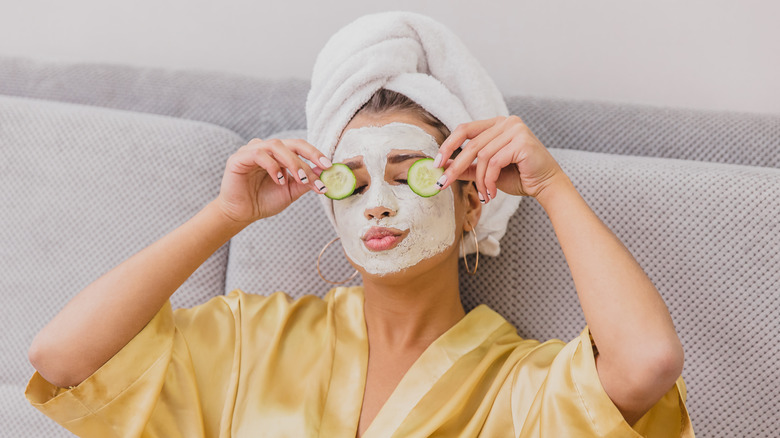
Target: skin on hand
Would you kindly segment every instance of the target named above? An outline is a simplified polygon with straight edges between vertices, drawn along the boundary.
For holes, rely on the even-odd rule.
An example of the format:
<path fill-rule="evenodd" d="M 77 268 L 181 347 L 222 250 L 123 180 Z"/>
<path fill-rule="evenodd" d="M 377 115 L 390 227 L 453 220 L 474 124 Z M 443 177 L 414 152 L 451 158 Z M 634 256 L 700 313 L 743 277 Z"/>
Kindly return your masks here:
<path fill-rule="evenodd" d="M 218 198 L 218 204 L 225 215 L 235 222 L 247 224 L 263 218 L 272 216 L 280 212 L 309 190 L 322 194 L 327 190 L 318 177 L 321 172 L 331 166 L 330 160 L 312 145 L 301 139 L 271 139 L 267 140 L 253 139 L 230 157 L 227 161 Z M 303 161 L 302 156 L 317 165 L 311 167 Z M 291 178 L 294 183 L 287 183 Z"/>
<path fill-rule="evenodd" d="M 445 141 L 440 148 L 440 156 L 436 156 L 435 165 L 445 164 L 445 173 L 440 180 L 443 190 L 457 179 L 475 181 L 481 199 L 487 203 L 495 196 L 498 190 L 513 195 L 537 197 L 552 181 L 563 176 L 563 171 L 549 152 L 518 116 L 509 116 L 475 121 L 459 125 Z M 467 140 L 469 140 L 455 160 L 449 160 L 451 154 Z"/>

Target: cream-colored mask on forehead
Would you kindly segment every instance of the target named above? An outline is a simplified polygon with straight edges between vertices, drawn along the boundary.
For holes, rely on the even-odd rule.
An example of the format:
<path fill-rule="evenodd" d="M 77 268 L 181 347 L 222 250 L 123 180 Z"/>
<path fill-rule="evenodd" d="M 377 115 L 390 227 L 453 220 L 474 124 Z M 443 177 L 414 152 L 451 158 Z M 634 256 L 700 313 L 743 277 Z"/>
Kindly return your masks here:
<path fill-rule="evenodd" d="M 385 275 L 400 271 L 442 252 L 453 244 L 455 239 L 455 209 L 452 189 L 448 188 L 429 198 L 425 198 L 416 194 L 405 184 L 391 185 L 385 178 L 388 153 L 398 149 L 420 151 L 431 158 L 438 153 L 439 145 L 433 137 L 418 126 L 397 122 L 381 126 L 370 126 L 348 130 L 343 134 L 334 154 L 334 162 L 341 162 L 360 156 L 370 176 L 367 188 L 361 193 L 352 195 L 344 199 L 333 201 L 333 210 L 338 234 L 348 257 L 370 274 Z M 361 238 L 373 227 L 394 228 L 408 233 L 395 247 L 381 251 L 370 251 Z M 385 207 L 390 214 L 370 216 L 367 211 L 376 207 Z"/>

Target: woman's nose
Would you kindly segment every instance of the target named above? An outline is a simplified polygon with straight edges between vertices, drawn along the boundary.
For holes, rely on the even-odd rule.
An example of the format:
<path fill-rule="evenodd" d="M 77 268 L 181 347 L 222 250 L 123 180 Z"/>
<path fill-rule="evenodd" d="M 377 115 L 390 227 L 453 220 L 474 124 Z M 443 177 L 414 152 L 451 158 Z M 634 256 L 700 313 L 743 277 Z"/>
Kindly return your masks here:
<path fill-rule="evenodd" d="M 381 219 L 394 216 L 396 215 L 396 211 L 390 208 L 382 206 L 376 206 L 378 207 L 369 208 L 365 210 L 364 215 L 368 220 L 375 219 Z"/>

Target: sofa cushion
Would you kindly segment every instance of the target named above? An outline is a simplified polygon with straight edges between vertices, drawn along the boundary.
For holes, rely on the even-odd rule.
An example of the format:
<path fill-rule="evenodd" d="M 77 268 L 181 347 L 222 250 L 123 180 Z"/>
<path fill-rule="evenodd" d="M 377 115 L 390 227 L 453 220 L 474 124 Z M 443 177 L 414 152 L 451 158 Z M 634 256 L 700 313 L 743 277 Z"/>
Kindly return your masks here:
<path fill-rule="evenodd" d="M 780 283 L 780 169 L 760 168 L 669 159 L 625 156 L 554 149 L 550 150 L 594 210 L 632 252 L 664 297 L 685 347 L 686 363 L 683 376 L 687 382 L 689 407 L 697 434 L 704 436 L 771 436 L 758 417 L 780 427 L 780 419 L 775 408 L 780 402 L 775 383 L 780 379 L 780 303 L 777 296 Z M 474 278 L 465 273 L 461 260 L 461 289 L 464 305 L 469 309 L 484 302 L 515 324 L 521 336 L 538 339 L 573 339 L 582 329 L 585 322 L 566 262 L 546 213 L 534 199 L 523 199 L 516 214 L 512 217 L 498 257 L 480 256 L 478 272 Z M 280 289 L 296 297 L 305 294 L 323 295 L 331 286 L 318 277 L 315 262 L 322 247 L 336 235 L 312 191 L 278 215 L 253 224 L 232 240 L 225 290 L 240 288 L 248 292 L 266 294 Z M 353 271 L 336 242 L 323 256 L 324 277 L 334 280 L 346 279 Z M 280 138 L 300 137 L 303 130 L 276 134 Z M 359 284 L 359 278 L 347 284 Z"/>
<path fill-rule="evenodd" d="M 218 194 L 225 159 L 244 142 L 239 136 L 223 128 L 199 122 L 70 104 L 0 96 L 0 247 L 0 286 L 4 300 L 0 315 L 4 329 L 0 344 L 0 366 L 3 370 L 0 395 L 0 421 L 7 436 L 52 436 L 47 420 L 24 400 L 24 388 L 33 370 L 27 359 L 27 350 L 35 334 L 78 292 L 105 272 L 184 222 Z M 171 298 L 175 306 L 193 306 L 223 292 L 227 254 L 227 245 L 215 253 Z"/>

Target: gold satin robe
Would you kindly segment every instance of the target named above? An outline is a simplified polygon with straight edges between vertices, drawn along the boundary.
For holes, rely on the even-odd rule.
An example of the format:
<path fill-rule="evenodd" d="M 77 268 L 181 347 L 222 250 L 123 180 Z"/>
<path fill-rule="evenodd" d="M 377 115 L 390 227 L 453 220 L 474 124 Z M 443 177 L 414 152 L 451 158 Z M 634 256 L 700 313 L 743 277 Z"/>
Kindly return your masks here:
<path fill-rule="evenodd" d="M 57 388 L 35 372 L 24 394 L 32 405 L 79 437 L 157 437 L 161 438 L 238 437 L 355 437 L 361 409 L 369 350 L 363 311 L 363 290 L 360 286 L 333 288 L 324 299 L 309 295 L 294 301 L 280 291 L 267 297 L 235 290 L 198 306 L 173 310 L 169 301 L 137 336 L 97 371 L 75 388 Z M 431 344 L 411 367 L 365 433 L 364 438 L 411 437 L 694 437 L 684 400 L 687 393 L 682 378 L 632 429 L 601 387 L 595 364 L 589 329 L 567 344 L 556 339 L 542 343 L 520 338 L 511 324 L 485 305 L 480 305 Z"/>

